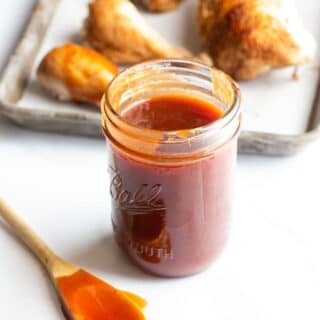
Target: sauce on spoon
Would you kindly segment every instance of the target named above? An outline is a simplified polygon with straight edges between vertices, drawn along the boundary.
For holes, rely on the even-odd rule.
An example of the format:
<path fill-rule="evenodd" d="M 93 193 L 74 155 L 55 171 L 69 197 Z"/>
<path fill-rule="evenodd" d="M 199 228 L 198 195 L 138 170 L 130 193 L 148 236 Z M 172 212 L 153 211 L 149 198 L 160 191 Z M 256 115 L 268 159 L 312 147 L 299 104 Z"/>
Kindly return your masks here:
<path fill-rule="evenodd" d="M 142 298 L 131 293 L 119 290 L 97 278 L 84 270 L 81 269 L 70 276 L 58 278 L 56 281 L 58 288 L 63 298 L 63 303 L 67 310 L 71 312 L 75 320 L 141 320 L 145 319 L 142 310 L 146 305 L 146 301 Z"/>

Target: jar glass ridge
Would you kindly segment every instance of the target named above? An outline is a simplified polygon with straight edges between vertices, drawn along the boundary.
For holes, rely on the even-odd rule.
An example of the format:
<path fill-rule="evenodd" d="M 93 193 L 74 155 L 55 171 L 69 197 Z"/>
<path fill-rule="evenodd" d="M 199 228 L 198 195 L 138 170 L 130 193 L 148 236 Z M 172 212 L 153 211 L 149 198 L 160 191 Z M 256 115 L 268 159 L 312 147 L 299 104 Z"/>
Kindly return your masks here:
<path fill-rule="evenodd" d="M 101 104 L 102 114 L 102 126 L 105 132 L 110 132 L 110 138 L 118 145 L 126 146 L 130 145 L 133 153 L 139 154 L 143 157 L 154 156 L 154 145 L 162 145 L 157 151 L 164 162 L 178 161 L 182 159 L 199 157 L 208 155 L 226 143 L 230 139 L 237 134 L 240 128 L 240 95 L 238 86 L 229 76 L 220 71 L 196 62 L 180 60 L 160 60 L 152 62 L 142 63 L 125 70 L 111 82 Z M 125 122 L 120 115 L 132 105 L 159 95 L 171 94 L 193 95 L 212 103 L 223 109 L 224 117 L 208 125 L 193 129 L 177 131 L 160 131 L 138 127 Z"/>

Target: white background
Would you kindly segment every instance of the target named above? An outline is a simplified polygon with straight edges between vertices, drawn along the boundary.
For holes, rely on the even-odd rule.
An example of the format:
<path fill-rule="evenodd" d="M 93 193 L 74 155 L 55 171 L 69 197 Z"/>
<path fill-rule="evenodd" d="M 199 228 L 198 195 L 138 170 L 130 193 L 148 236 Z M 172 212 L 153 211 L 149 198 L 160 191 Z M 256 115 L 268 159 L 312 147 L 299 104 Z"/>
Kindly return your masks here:
<path fill-rule="evenodd" d="M 139 293 L 149 299 L 148 320 L 193 319 L 237 320 L 320 319 L 320 196 L 319 192 L 320 170 L 320 141 L 311 145 L 298 156 L 287 158 L 269 158 L 240 155 L 238 163 L 233 233 L 228 247 L 220 260 L 207 271 L 197 276 L 177 280 L 159 279 L 144 274 L 128 263 L 118 250 L 112 239 L 108 210 L 106 178 L 107 174 L 106 149 L 103 141 L 98 140 L 32 132 L 17 127 L 0 118 L 0 194 L 6 198 L 60 255 L 90 270 L 118 287 Z M 14 320 L 54 320 L 63 319 L 52 289 L 44 273 L 37 262 L 11 234 L 0 220 L 0 318 Z M 32 6 L 33 0 L 0 1 L 0 65 L 4 65 L 15 43 Z"/>

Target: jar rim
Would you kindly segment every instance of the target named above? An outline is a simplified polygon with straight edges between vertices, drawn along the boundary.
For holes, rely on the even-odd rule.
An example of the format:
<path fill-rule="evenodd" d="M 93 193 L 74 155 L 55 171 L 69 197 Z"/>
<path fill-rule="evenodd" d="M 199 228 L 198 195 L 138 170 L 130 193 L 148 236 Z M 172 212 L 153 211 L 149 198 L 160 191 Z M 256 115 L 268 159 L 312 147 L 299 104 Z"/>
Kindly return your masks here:
<path fill-rule="evenodd" d="M 211 67 L 196 61 L 180 59 L 157 59 L 146 62 L 139 63 L 124 69 L 110 82 L 105 92 L 101 105 L 101 109 L 104 117 L 107 113 L 106 108 L 120 121 L 125 123 L 127 128 L 133 130 L 143 133 L 147 136 L 153 137 L 161 135 L 169 137 L 185 136 L 186 131 L 195 133 L 188 136 L 191 137 L 195 135 L 204 134 L 209 131 L 222 129 L 236 118 L 240 111 L 240 104 L 241 96 L 239 87 L 235 81 L 227 74 L 217 68 Z M 232 101 L 228 107 L 228 110 L 224 113 L 222 117 L 208 124 L 199 127 L 182 130 L 159 130 L 141 127 L 133 124 L 125 120 L 121 114 L 113 106 L 109 98 L 109 92 L 119 79 L 124 78 L 129 73 L 138 72 L 155 69 L 156 70 L 165 67 L 182 69 L 194 69 L 196 68 L 205 72 L 210 72 L 212 82 L 212 72 L 222 76 L 228 81 L 233 92 Z M 221 103 L 226 104 L 217 97 L 216 97 L 212 89 L 212 96 L 217 98 Z M 168 143 L 177 143 L 180 141 L 174 140 L 169 140 Z"/>

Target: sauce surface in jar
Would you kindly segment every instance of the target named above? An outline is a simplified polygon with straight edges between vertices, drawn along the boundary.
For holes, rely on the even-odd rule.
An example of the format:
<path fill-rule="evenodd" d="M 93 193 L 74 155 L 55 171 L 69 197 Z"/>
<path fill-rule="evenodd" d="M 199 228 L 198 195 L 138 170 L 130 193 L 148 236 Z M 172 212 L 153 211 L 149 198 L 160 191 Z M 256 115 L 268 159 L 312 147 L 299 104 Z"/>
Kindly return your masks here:
<path fill-rule="evenodd" d="M 191 96 L 175 95 L 168 95 L 166 96 L 159 96 L 149 100 L 134 105 L 122 115 L 123 119 L 129 123 L 140 127 L 163 131 L 170 131 L 191 129 L 207 125 L 224 116 L 221 110 L 208 102 Z"/>
<path fill-rule="evenodd" d="M 233 171 L 236 155 L 236 138 L 231 140 L 209 156 L 172 165 L 166 163 L 138 160 L 111 143 L 111 176 L 110 193 L 113 200 L 112 222 L 117 241 L 137 265 L 154 274 L 165 276 L 183 276 L 199 272 L 208 266 L 221 252 L 226 242 L 228 233 Z M 164 95 L 134 104 L 121 115 L 124 121 L 138 127 L 163 131 L 186 130 L 208 125 L 223 117 L 223 111 L 210 102 L 191 95 Z M 160 143 L 155 149 L 155 153 L 161 148 Z"/>

